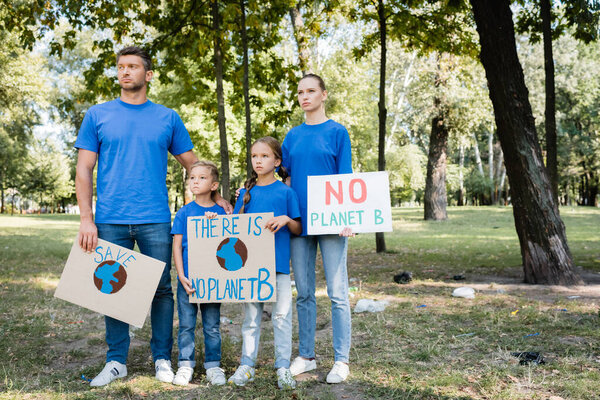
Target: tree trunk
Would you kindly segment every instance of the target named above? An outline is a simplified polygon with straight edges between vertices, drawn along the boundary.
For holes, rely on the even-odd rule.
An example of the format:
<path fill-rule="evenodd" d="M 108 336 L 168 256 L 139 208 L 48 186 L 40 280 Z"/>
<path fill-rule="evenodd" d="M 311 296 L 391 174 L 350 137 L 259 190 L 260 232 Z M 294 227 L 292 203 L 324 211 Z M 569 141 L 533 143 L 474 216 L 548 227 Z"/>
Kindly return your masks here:
<path fill-rule="evenodd" d="M 385 153 L 386 123 L 387 114 L 385 98 L 385 85 L 386 63 L 387 50 L 386 35 L 387 25 L 383 0 L 378 0 L 378 4 L 377 8 L 379 20 L 380 46 L 381 53 L 380 68 L 380 73 L 378 114 L 379 118 L 379 131 L 378 154 L 378 167 L 379 171 L 385 171 L 386 165 Z M 376 253 L 386 252 L 385 236 L 383 232 L 376 232 Z"/>
<path fill-rule="evenodd" d="M 212 3 L 214 46 L 214 59 L 215 67 L 216 85 L 218 108 L 218 123 L 220 142 L 221 176 L 222 196 L 228 201 L 230 201 L 230 181 L 229 158 L 226 129 L 226 123 L 224 97 L 223 80 L 223 64 L 221 44 L 221 34 L 219 22 L 219 2 L 215 0 Z"/>
<path fill-rule="evenodd" d="M 557 140 L 555 110 L 555 84 L 554 80 L 555 76 L 553 56 L 552 41 L 551 12 L 552 5 L 550 0 L 540 0 L 540 7 L 542 23 L 544 53 L 545 75 L 545 119 L 546 141 L 546 166 L 555 202 L 558 205 L 558 178 L 557 155 Z"/>
<path fill-rule="evenodd" d="M 498 136 L 502 145 L 508 177 L 510 181 L 510 190 L 516 229 L 520 243 L 524 272 L 524 278 L 527 283 L 560 284 L 568 285 L 583 283 L 574 269 L 572 257 L 567 242 L 564 224 L 560 218 L 544 165 L 522 70 L 517 54 L 512 14 L 508 0 L 470 0 L 480 38 L 481 50 L 480 57 L 486 73 L 490 96 L 493 104 Z"/>
<path fill-rule="evenodd" d="M 431 133 L 429 144 L 429 148 L 427 168 L 426 184 L 424 196 L 424 220 L 447 220 L 446 172 L 447 162 L 448 129 L 445 118 L 447 113 L 445 101 L 436 94 L 434 100 L 434 104 L 437 114 L 432 120 Z M 444 80 L 441 68 L 441 56 L 438 56 L 438 71 L 435 84 L 436 88 L 443 84 Z"/>
<path fill-rule="evenodd" d="M 250 158 L 252 140 L 251 125 L 251 119 L 249 95 L 249 76 L 248 53 L 248 44 L 246 24 L 246 17 L 245 4 L 246 0 L 240 0 L 241 12 L 241 30 L 242 36 L 243 58 L 243 67 L 244 71 L 243 82 L 244 102 L 245 108 L 245 130 L 246 152 L 246 171 L 248 180 L 252 175 L 253 168 L 252 170 L 251 156 Z"/>
<path fill-rule="evenodd" d="M 464 204 L 464 179 L 463 175 L 464 163 L 464 145 L 461 143 L 459 146 L 459 191 L 457 205 L 459 206 L 463 206 Z"/>
<path fill-rule="evenodd" d="M 479 174 L 483 177 L 484 175 L 480 153 L 478 145 L 478 140 L 476 135 L 475 132 L 472 132 L 472 135 L 474 142 L 473 148 L 475 153 L 475 159 Z"/>
<path fill-rule="evenodd" d="M 309 70 L 309 58 L 310 54 L 309 47 L 309 41 L 304 28 L 304 24 L 300 10 L 300 2 L 298 2 L 295 7 L 291 7 L 289 11 L 290 18 L 298 50 L 298 54 L 299 66 L 303 76 L 307 74 Z"/>
<path fill-rule="evenodd" d="M 494 134 L 493 132 L 493 128 L 491 128 L 488 137 L 488 177 L 490 181 L 490 205 L 495 203 L 494 175 L 494 155 L 493 138 Z"/>

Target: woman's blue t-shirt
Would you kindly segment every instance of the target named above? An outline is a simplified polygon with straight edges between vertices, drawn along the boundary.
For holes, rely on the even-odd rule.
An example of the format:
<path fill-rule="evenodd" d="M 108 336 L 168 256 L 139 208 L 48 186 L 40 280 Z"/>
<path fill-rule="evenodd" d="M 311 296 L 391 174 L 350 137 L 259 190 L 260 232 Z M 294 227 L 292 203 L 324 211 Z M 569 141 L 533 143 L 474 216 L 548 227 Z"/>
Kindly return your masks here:
<path fill-rule="evenodd" d="M 297 195 L 292 189 L 282 182 L 278 180 L 273 183 L 265 186 L 255 186 L 250 190 L 251 200 L 244 206 L 244 213 L 252 213 L 273 212 L 275 216 L 287 215 L 290 219 L 295 219 L 300 217 L 299 203 Z M 275 235 L 276 273 L 290 274 L 290 232 L 287 226 L 283 226 Z M 246 190 L 242 189 L 235 206 L 234 213 L 239 213 L 243 204 L 243 200 Z"/>
<path fill-rule="evenodd" d="M 330 119 L 323 123 L 314 125 L 303 124 L 291 129 L 286 136 L 282 145 L 283 165 L 291 176 L 291 186 L 298 195 L 302 221 L 302 236 L 306 236 L 307 228 L 307 180 L 308 176 L 352 173 L 351 144 L 348 132 L 344 126 Z"/>
<path fill-rule="evenodd" d="M 189 278 L 188 271 L 188 246 L 187 223 L 188 217 L 204 216 L 206 212 L 213 212 L 219 215 L 225 215 L 226 213 L 222 207 L 216 204 L 211 207 L 204 207 L 193 201 L 192 201 L 180 209 L 176 214 L 171 231 L 171 235 L 179 234 L 183 235 L 182 240 L 182 253 L 184 274 L 186 278 Z"/>

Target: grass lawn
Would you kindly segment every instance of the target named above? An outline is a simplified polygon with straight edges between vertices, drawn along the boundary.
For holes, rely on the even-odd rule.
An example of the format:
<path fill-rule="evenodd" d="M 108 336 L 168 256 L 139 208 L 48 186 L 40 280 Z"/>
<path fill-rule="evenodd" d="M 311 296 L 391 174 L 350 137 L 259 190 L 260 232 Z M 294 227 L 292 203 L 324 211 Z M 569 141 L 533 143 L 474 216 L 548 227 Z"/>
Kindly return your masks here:
<path fill-rule="evenodd" d="M 277 389 L 273 360 L 272 329 L 269 321 L 264 321 L 256 380 L 245 387 L 209 387 L 200 365 L 190 386 L 183 388 L 155 381 L 149 345 L 150 325 L 148 320 L 143 329 L 133 330 L 127 377 L 103 388 L 91 390 L 81 376 L 94 377 L 104 366 L 104 321 L 101 315 L 52 297 L 79 225 L 77 216 L 0 216 L 0 398 L 129 399 L 288 399 L 598 399 L 600 376 L 600 209 L 569 207 L 561 208 L 574 261 L 589 284 L 575 288 L 523 285 L 521 259 L 511 208 L 500 207 L 450 208 L 448 222 L 424 222 L 422 209 L 394 209 L 394 233 L 386 234 L 387 254 L 374 253 L 374 235 L 362 235 L 350 240 L 349 269 L 352 308 L 362 298 L 389 301 L 385 312 L 353 314 L 353 338 L 350 379 L 342 385 L 326 385 L 325 377 L 334 360 L 331 345 L 330 304 L 326 294 L 322 269 L 318 272 L 317 372 L 300 377 L 297 390 L 285 393 Z M 235 370 L 241 353 L 240 330 L 243 315 L 241 305 L 223 305 L 222 314 L 233 322 L 223 325 L 223 366 L 228 377 Z M 521 365 L 511 352 L 538 351 L 546 358 L 545 365 Z M 475 299 L 451 298 L 453 288 L 469 285 L 477 290 Z M 414 280 L 402 286 L 393 282 L 393 274 L 411 270 Z M 197 330 L 197 357 L 202 365 L 202 329 Z M 297 354 L 297 330 L 295 326 L 293 357 Z M 464 274 L 466 281 L 453 281 L 453 275 Z"/>

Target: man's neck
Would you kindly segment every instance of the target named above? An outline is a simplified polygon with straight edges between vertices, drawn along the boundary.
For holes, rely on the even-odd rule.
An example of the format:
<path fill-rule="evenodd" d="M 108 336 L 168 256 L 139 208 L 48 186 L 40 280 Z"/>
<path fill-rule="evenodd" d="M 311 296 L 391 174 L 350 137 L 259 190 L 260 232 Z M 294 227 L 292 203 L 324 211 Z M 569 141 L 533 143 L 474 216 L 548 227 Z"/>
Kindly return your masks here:
<path fill-rule="evenodd" d="M 120 99 L 124 102 L 130 104 L 138 105 L 143 104 L 147 101 L 146 92 L 146 87 L 137 91 L 121 90 L 121 94 Z"/>

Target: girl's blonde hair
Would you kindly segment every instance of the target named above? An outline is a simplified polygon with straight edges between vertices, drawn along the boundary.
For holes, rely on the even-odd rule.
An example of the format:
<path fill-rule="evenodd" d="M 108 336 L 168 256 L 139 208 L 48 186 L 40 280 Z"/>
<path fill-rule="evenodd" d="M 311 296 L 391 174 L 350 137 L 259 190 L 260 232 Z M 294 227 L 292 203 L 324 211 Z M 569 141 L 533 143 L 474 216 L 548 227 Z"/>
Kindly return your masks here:
<path fill-rule="evenodd" d="M 282 151 L 281 146 L 278 140 L 270 136 L 266 136 L 261 138 L 257 140 L 252 144 L 251 149 L 255 145 L 259 143 L 263 143 L 269 146 L 273 152 L 276 159 L 282 161 Z M 253 169 L 251 177 L 245 182 L 244 187 L 246 191 L 243 198 L 243 204 L 239 212 L 243 214 L 245 206 L 251 199 L 250 191 L 256 184 L 258 176 Z M 284 166 L 280 164 L 278 171 L 278 175 L 279 175 L 285 183 L 285 181 L 289 175 L 286 170 Z"/>

